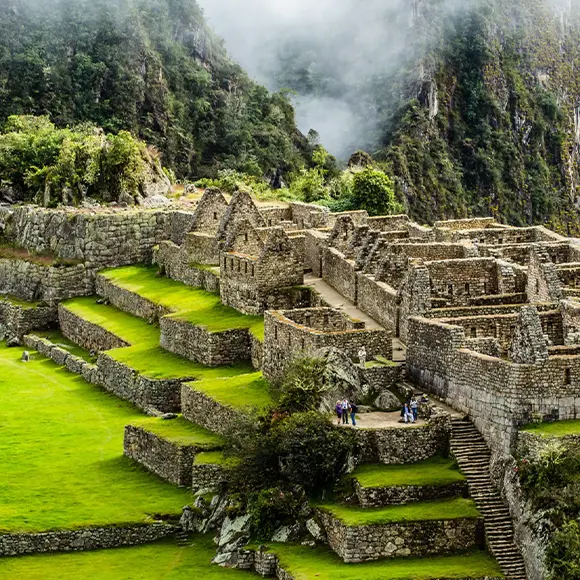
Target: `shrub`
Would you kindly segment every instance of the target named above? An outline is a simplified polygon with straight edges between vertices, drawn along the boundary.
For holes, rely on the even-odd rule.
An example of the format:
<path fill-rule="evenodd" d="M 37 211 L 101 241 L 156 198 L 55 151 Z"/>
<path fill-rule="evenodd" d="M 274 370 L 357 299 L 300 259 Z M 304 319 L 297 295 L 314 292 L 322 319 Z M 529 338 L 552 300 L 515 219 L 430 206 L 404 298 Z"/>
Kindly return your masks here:
<path fill-rule="evenodd" d="M 281 473 L 286 480 L 292 484 L 300 485 L 310 493 L 315 493 L 334 483 L 344 474 L 350 457 L 354 449 L 354 440 L 351 431 L 338 429 L 325 416 L 315 412 L 295 414 L 277 424 L 273 429 L 272 436 L 275 442 Z"/>
<path fill-rule="evenodd" d="M 352 195 L 354 204 L 357 209 L 366 210 L 371 215 L 389 215 L 394 213 L 400 211 L 401 207 L 395 200 L 394 187 L 392 179 L 386 174 L 370 167 L 368 167 L 354 174 L 353 183 L 353 191 Z"/>
<path fill-rule="evenodd" d="M 285 374 L 282 380 L 279 388 L 281 393 L 279 404 L 279 408 L 290 413 L 314 410 L 319 404 L 323 395 L 328 390 L 323 379 L 323 375 L 325 368 L 325 360 L 317 358 L 301 358 L 292 362 Z"/>
<path fill-rule="evenodd" d="M 580 527 L 577 520 L 571 520 L 566 522 L 560 530 L 554 533 L 549 544 L 546 555 L 546 562 L 550 571 L 550 580 L 580 580 Z"/>

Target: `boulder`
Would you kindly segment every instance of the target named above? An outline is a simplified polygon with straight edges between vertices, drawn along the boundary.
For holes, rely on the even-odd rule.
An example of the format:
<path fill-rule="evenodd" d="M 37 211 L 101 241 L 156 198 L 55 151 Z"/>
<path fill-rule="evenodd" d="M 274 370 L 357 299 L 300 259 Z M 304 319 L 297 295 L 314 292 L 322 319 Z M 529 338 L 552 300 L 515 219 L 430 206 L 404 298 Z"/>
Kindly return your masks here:
<path fill-rule="evenodd" d="M 302 527 L 300 524 L 296 523 L 297 524 L 282 526 L 276 530 L 272 537 L 271 541 L 278 543 L 288 543 L 295 542 L 299 539 L 302 532 Z"/>
<path fill-rule="evenodd" d="M 232 519 L 227 516 L 224 520 L 220 532 L 218 542 L 218 548 L 224 548 L 237 542 L 241 538 L 249 539 L 249 533 L 251 522 L 251 516 L 248 514 Z"/>
<path fill-rule="evenodd" d="M 374 402 L 374 407 L 381 411 L 388 412 L 392 412 L 400 410 L 402 404 L 398 397 L 388 390 L 381 393 Z"/>

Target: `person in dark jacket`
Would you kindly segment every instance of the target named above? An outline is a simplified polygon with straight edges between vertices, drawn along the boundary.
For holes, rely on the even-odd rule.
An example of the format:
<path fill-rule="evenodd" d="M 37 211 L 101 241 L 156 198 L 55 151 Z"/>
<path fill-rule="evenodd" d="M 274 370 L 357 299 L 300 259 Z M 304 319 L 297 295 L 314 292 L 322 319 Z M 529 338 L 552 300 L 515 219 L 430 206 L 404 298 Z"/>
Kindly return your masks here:
<path fill-rule="evenodd" d="M 350 405 L 350 411 L 351 421 L 353 426 L 356 426 L 356 414 L 358 411 L 358 407 L 355 402 L 351 402 Z"/>

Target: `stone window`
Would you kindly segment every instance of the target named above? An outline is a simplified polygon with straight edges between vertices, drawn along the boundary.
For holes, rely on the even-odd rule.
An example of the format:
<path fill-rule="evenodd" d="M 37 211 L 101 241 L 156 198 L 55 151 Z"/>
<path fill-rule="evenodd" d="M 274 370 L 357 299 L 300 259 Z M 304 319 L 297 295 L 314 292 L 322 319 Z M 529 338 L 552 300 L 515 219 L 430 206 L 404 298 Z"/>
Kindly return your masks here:
<path fill-rule="evenodd" d="M 268 226 L 271 227 L 272 225 L 272 221 L 270 218 L 268 221 Z"/>
<path fill-rule="evenodd" d="M 471 338 L 477 338 L 477 329 L 476 327 L 472 327 L 470 330 L 471 334 Z"/>
<path fill-rule="evenodd" d="M 244 237 L 244 241 L 247 242 L 249 241 L 249 238 L 247 233 L 245 233 Z"/>
<path fill-rule="evenodd" d="M 251 277 L 254 277 L 255 273 L 254 265 L 252 263 L 251 270 Z"/>
<path fill-rule="evenodd" d="M 241 261 L 238 260 L 238 266 L 237 271 L 240 272 L 241 272 Z"/>
<path fill-rule="evenodd" d="M 329 318 L 328 314 L 324 314 L 323 319 L 323 324 L 325 328 L 328 327 L 329 323 Z"/>
<path fill-rule="evenodd" d="M 305 326 L 310 327 L 311 323 L 311 317 L 310 315 L 306 315 L 305 318 Z"/>
<path fill-rule="evenodd" d="M 234 268 L 234 259 L 232 258 L 230 262 L 230 268 L 233 272 Z"/>
<path fill-rule="evenodd" d="M 504 238 L 498 238 L 498 243 L 499 245 L 503 245 L 504 240 L 502 239 Z"/>
<path fill-rule="evenodd" d="M 301 349 L 304 353 L 305 349 L 305 340 L 303 337 L 301 340 Z"/>
<path fill-rule="evenodd" d="M 487 282 L 483 282 L 485 283 L 483 285 L 484 295 L 487 295 L 488 291 L 488 287 Z"/>
<path fill-rule="evenodd" d="M 471 284 L 467 283 L 465 285 L 465 293 L 469 295 L 470 293 L 470 285 Z"/>
<path fill-rule="evenodd" d="M 449 284 L 447 288 L 447 292 L 449 296 L 453 296 L 454 294 L 454 289 L 453 285 Z"/>
<path fill-rule="evenodd" d="M 540 289 L 540 283 L 538 279 L 536 281 L 536 293 L 539 293 Z"/>
<path fill-rule="evenodd" d="M 571 369 L 567 368 L 565 371 L 564 384 L 567 385 L 571 385 Z"/>
<path fill-rule="evenodd" d="M 248 264 L 249 263 L 245 262 L 245 274 L 248 274 Z"/>
<path fill-rule="evenodd" d="M 213 219 L 216 220 L 218 219 L 218 215 L 217 212 L 214 212 L 213 215 Z"/>

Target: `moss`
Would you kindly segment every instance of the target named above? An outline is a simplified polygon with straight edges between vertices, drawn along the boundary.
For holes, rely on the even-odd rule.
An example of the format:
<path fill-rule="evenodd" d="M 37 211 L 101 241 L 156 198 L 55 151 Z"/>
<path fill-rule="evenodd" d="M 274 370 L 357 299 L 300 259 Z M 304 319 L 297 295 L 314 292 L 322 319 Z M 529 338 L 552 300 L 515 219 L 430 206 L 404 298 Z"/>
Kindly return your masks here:
<path fill-rule="evenodd" d="M 24 309 L 34 309 L 38 307 L 40 303 L 38 302 L 30 302 L 22 300 L 12 295 L 8 295 L 0 294 L 0 302 L 7 302 L 14 306 Z"/>
<path fill-rule="evenodd" d="M 372 509 L 335 504 L 324 504 L 317 506 L 331 514 L 348 526 L 376 525 L 403 522 L 415 522 L 441 520 L 450 520 L 462 518 L 478 518 L 480 514 L 472 500 L 460 498 L 424 502 L 417 502 L 412 504 Z"/>
<path fill-rule="evenodd" d="M 522 431 L 528 432 L 545 437 L 563 437 L 571 435 L 580 435 L 580 420 L 567 420 L 565 421 L 558 421 L 551 423 L 538 423 L 530 424 L 522 428 Z"/>
<path fill-rule="evenodd" d="M 204 452 L 200 453 L 195 456 L 194 465 L 214 465 L 221 466 L 225 468 L 230 468 L 236 465 L 239 461 L 238 458 L 225 456 L 222 452 L 218 451 L 214 452 Z"/>
<path fill-rule="evenodd" d="M 183 446 L 188 446 L 205 449 L 220 449 L 225 443 L 223 438 L 205 429 L 186 420 L 182 416 L 176 419 L 170 420 L 166 420 L 158 418 L 149 418 L 131 422 L 132 426 L 139 427 L 173 443 Z"/>

